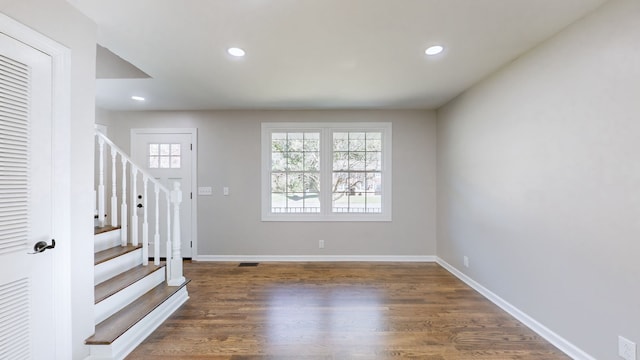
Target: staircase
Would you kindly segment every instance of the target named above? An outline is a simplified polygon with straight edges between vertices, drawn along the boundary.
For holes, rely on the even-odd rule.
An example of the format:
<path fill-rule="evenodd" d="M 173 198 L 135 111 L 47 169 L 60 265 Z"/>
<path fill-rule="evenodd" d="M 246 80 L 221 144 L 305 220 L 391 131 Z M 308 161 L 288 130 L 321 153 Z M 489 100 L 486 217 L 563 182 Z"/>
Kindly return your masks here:
<path fill-rule="evenodd" d="M 182 277 L 182 259 L 180 253 L 180 233 L 179 208 L 181 193 L 178 185 L 170 192 L 133 163 L 123 152 L 101 133 L 96 133 L 102 160 L 104 145 L 110 146 L 112 155 L 112 198 L 109 218 L 112 224 L 106 224 L 104 195 L 104 162 L 100 160 L 97 213 L 104 216 L 97 216 L 94 239 L 94 313 L 95 333 L 84 342 L 90 347 L 89 360 L 123 359 L 177 309 L 188 300 L 187 284 L 189 280 Z M 136 205 L 128 207 L 126 200 L 127 178 L 135 190 L 138 172 L 142 174 L 145 199 L 143 216 L 140 220 L 136 210 L 129 214 L 127 208 L 136 209 Z M 146 210 L 147 185 L 150 181 L 155 188 L 155 218 L 149 216 Z M 122 163 L 122 183 L 116 184 L 115 158 L 120 155 Z M 151 263 L 149 257 L 149 222 L 156 224 L 152 245 L 154 249 Z M 166 218 L 159 217 L 159 204 L 161 191 L 166 199 Z M 167 261 L 160 261 L 160 237 L 165 237 Z M 119 184 L 122 195 L 120 224 L 118 224 L 118 198 L 115 194 Z M 159 232 L 161 221 L 167 222 L 161 227 L 167 230 L 163 233 Z M 173 218 L 169 206 L 173 205 Z M 132 225 L 130 230 L 126 224 Z"/>

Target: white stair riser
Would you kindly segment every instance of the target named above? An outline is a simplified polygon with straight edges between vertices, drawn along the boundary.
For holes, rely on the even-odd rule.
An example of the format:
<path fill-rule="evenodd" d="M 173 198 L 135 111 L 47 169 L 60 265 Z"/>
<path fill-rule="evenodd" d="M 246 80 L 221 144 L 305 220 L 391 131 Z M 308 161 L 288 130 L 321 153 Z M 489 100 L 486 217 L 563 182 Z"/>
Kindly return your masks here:
<path fill-rule="evenodd" d="M 94 236 L 94 252 L 102 251 L 117 246 L 121 244 L 121 229 L 106 232 L 98 234 Z"/>
<path fill-rule="evenodd" d="M 105 281 L 138 265 L 142 264 L 142 249 L 138 249 L 131 252 L 117 257 L 101 264 L 95 265 L 94 272 L 94 282 L 96 285 Z"/>
<path fill-rule="evenodd" d="M 163 267 L 132 284 L 98 303 L 95 304 L 94 311 L 95 324 L 99 323 L 123 308 L 141 296 L 161 283 L 165 280 L 165 268 Z"/>
<path fill-rule="evenodd" d="M 125 333 L 109 345 L 90 345 L 90 355 L 84 360 L 106 360 L 123 359 L 131 352 L 160 325 L 183 304 L 189 299 L 186 285 L 178 291 Z"/>

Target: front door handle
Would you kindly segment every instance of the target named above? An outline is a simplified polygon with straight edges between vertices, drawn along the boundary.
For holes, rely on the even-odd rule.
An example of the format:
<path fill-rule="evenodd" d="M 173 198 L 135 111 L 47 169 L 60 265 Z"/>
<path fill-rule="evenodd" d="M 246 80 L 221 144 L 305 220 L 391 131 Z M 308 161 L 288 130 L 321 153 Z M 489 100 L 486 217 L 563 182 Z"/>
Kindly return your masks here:
<path fill-rule="evenodd" d="M 34 254 L 41 253 L 49 249 L 54 249 L 56 244 L 55 239 L 53 239 L 52 238 L 50 246 L 47 242 L 41 241 L 37 242 L 34 246 L 34 252 L 30 254 Z"/>

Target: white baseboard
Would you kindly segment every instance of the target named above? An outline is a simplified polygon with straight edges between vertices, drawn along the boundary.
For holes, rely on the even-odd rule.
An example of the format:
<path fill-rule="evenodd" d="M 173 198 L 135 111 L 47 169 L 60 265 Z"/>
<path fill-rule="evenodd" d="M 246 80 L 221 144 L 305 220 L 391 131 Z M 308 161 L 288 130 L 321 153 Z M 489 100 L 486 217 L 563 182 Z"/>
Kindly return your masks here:
<path fill-rule="evenodd" d="M 574 360 L 596 360 L 596 359 L 551 330 L 511 304 L 486 288 L 439 257 L 436 257 L 436 262 L 455 276 L 492 302 L 528 327 Z"/>
<path fill-rule="evenodd" d="M 200 255 L 192 259 L 195 261 L 210 262 L 436 262 L 436 256 L 411 256 L 399 255 L 395 256 L 369 255 Z"/>

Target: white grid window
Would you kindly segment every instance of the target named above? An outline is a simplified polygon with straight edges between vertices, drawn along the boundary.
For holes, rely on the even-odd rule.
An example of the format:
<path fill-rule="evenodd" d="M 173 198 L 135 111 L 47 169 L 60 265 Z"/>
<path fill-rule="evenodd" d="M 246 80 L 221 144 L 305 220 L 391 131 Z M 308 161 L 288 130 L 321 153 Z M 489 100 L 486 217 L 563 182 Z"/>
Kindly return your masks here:
<path fill-rule="evenodd" d="M 333 161 L 332 184 L 332 211 L 336 213 L 382 213 L 381 193 L 382 183 L 382 132 L 378 131 L 372 132 L 343 132 L 333 132 Z"/>
<path fill-rule="evenodd" d="M 181 168 L 181 144 L 162 144 L 154 143 L 149 145 L 148 150 L 149 168 L 160 169 L 177 169 Z"/>
<path fill-rule="evenodd" d="M 391 221 L 391 123 L 262 123 L 262 220 L 267 221 Z"/>
<path fill-rule="evenodd" d="M 320 155 L 319 150 L 320 132 L 272 132 L 271 137 L 271 212 L 276 213 L 320 213 L 319 189 L 320 181 Z"/>

